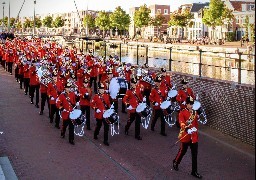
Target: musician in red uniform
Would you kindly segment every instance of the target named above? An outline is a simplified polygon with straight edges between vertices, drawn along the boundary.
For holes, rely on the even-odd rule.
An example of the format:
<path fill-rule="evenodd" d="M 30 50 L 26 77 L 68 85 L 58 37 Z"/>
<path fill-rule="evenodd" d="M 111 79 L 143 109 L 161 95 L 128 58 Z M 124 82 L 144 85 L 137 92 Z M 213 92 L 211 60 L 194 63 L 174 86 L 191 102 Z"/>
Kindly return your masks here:
<path fill-rule="evenodd" d="M 91 104 L 92 109 L 96 110 L 94 115 L 96 119 L 96 127 L 94 133 L 94 139 L 98 139 L 99 132 L 103 122 L 104 126 L 104 141 L 103 143 L 108 146 L 109 146 L 108 139 L 109 125 L 106 120 L 106 119 L 103 118 L 103 112 L 110 108 L 110 98 L 109 94 L 105 93 L 104 92 L 104 86 L 101 82 L 98 87 L 98 94 L 95 95 L 92 99 L 90 104 Z"/>
<path fill-rule="evenodd" d="M 131 88 L 127 90 L 125 95 L 123 99 L 123 103 L 125 103 L 129 112 L 129 118 L 125 127 L 125 134 L 128 135 L 128 131 L 133 121 L 135 120 L 135 138 L 139 140 L 142 140 L 142 138 L 140 135 L 140 127 L 141 117 L 137 112 L 136 114 L 136 109 L 140 102 L 141 103 L 143 101 L 143 97 L 142 95 L 141 88 L 138 86 L 136 87 L 137 80 L 134 78 L 132 78 L 130 82 L 131 82 Z M 145 101 L 147 100 L 145 99 L 144 99 Z"/>
<path fill-rule="evenodd" d="M 55 113 L 55 127 L 59 129 L 60 127 L 59 128 L 60 119 L 59 110 L 56 105 L 56 101 L 58 97 L 58 95 L 57 88 L 55 83 L 57 79 L 57 78 L 58 77 L 54 76 L 51 82 L 48 83 L 47 91 L 47 95 L 49 100 L 49 111 L 50 123 L 53 123 L 54 115 Z"/>
<path fill-rule="evenodd" d="M 154 131 L 154 128 L 157 120 L 160 116 L 161 122 L 161 135 L 166 136 L 167 136 L 165 132 L 165 124 L 164 115 L 162 109 L 160 109 L 160 104 L 164 101 L 166 97 L 164 96 L 168 93 L 162 94 L 166 90 L 162 91 L 161 92 L 160 83 L 162 80 L 161 76 L 159 75 L 157 75 L 155 79 L 155 88 L 152 89 L 149 98 L 150 101 L 153 105 L 153 118 L 151 126 L 151 130 Z"/>
<path fill-rule="evenodd" d="M 35 91 L 36 93 L 36 101 L 35 105 L 38 109 L 39 107 L 39 89 L 40 87 L 39 78 L 37 74 L 35 65 L 35 61 L 33 61 L 31 67 L 29 68 L 30 84 L 31 91 L 30 92 L 31 100 L 31 104 L 34 104 L 33 100 L 34 96 Z"/>
<path fill-rule="evenodd" d="M 26 61 L 25 65 L 24 63 L 24 91 L 26 96 L 28 92 L 29 90 L 30 92 L 30 85 L 28 84 L 30 84 L 29 69 L 29 61 Z"/>
<path fill-rule="evenodd" d="M 180 149 L 179 149 L 178 153 L 173 161 L 173 167 L 177 172 L 178 170 L 178 166 L 180 163 L 183 157 L 186 153 L 188 148 L 188 146 L 190 146 L 192 157 L 192 170 L 191 175 L 192 175 L 197 178 L 202 178 L 202 177 L 197 171 L 197 164 L 198 144 L 198 117 L 197 112 L 192 109 L 193 103 L 194 103 L 194 99 L 190 96 L 189 95 L 186 99 L 186 108 L 183 108 L 179 114 L 179 120 L 181 128 L 180 131 L 178 138 L 181 143 Z"/>
<path fill-rule="evenodd" d="M 47 100 L 48 108 L 49 110 L 49 99 L 47 95 L 47 87 L 48 83 L 47 85 L 48 82 L 46 82 L 50 77 L 49 78 L 46 71 L 43 71 L 42 77 L 41 78 L 40 85 L 41 101 L 41 107 L 40 107 L 41 109 L 39 113 L 39 115 L 42 115 L 44 110 L 45 103 Z"/>
<path fill-rule="evenodd" d="M 73 109 L 74 104 L 76 104 L 75 99 L 75 97 L 71 96 L 69 88 L 66 88 L 65 91 L 60 94 L 57 100 L 56 104 L 57 108 L 61 111 L 62 122 L 61 135 L 62 138 L 65 138 L 65 134 L 67 126 L 69 126 L 69 143 L 73 145 L 75 144 L 74 139 L 74 125 L 72 121 L 69 116 Z"/>
<path fill-rule="evenodd" d="M 171 75 L 167 73 L 165 68 L 161 68 L 162 76 L 162 80 L 160 86 L 163 87 L 161 86 L 165 86 L 168 88 L 168 92 L 172 87 L 171 80 Z"/>
<path fill-rule="evenodd" d="M 18 65 L 17 63 L 18 69 L 18 76 L 20 87 L 21 90 L 22 88 L 22 87 L 24 76 L 24 67 L 21 61 L 18 61 Z"/>
<path fill-rule="evenodd" d="M 90 102 L 92 94 L 91 88 L 90 88 L 88 79 L 84 79 L 83 85 L 80 89 L 79 91 L 80 93 L 80 108 L 82 112 L 82 114 L 86 114 L 86 122 L 87 130 L 91 130 L 90 123 Z"/>
<path fill-rule="evenodd" d="M 190 96 L 194 99 L 195 99 L 195 97 L 192 89 L 186 85 L 190 82 L 188 80 L 184 79 L 183 78 L 181 82 L 182 86 L 181 89 L 178 90 L 178 93 L 176 97 L 176 101 L 178 102 L 180 106 L 180 110 L 184 109 L 185 107 L 186 109 L 186 99 L 189 95 Z M 180 127 L 179 121 L 176 121 L 176 125 L 179 129 Z"/>

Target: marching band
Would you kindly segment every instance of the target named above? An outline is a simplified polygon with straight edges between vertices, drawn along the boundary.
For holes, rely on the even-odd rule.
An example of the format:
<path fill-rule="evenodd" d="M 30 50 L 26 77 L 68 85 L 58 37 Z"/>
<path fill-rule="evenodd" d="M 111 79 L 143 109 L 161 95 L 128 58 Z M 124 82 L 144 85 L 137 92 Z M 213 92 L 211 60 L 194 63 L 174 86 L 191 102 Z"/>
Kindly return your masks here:
<path fill-rule="evenodd" d="M 199 122 L 206 123 L 206 117 L 200 103 L 192 110 L 193 104 L 196 98 L 192 89 L 187 86 L 188 82 L 186 79 L 181 80 L 182 88 L 176 91 L 170 75 L 163 67 L 160 71 L 154 71 L 150 69 L 147 64 L 137 67 L 133 66 L 129 63 L 121 63 L 117 57 L 101 58 L 94 56 L 90 50 L 86 55 L 74 48 L 63 47 L 59 44 L 53 41 L 48 41 L 37 38 L 28 39 L 24 38 L 16 38 L 12 41 L 7 41 L 0 45 L 0 58 L 2 66 L 11 74 L 13 63 L 14 65 L 16 79 L 19 83 L 21 90 L 23 87 L 25 95 L 29 94 L 32 105 L 35 97 L 35 107 L 40 109 L 39 116 L 44 114 L 46 103 L 48 108 L 50 123 L 53 123 L 55 115 L 55 127 L 60 130 L 61 137 L 65 138 L 66 127 L 69 126 L 69 143 L 73 145 L 75 144 L 74 138 L 75 134 L 83 136 L 85 124 L 87 130 L 91 130 L 91 126 L 90 111 L 93 110 L 96 121 L 96 126 L 94 132 L 94 139 L 97 140 L 103 122 L 104 128 L 104 144 L 109 147 L 108 134 L 111 127 L 111 135 L 119 134 L 119 126 L 118 105 L 119 99 L 122 99 L 122 113 L 128 112 L 128 119 L 125 126 L 125 134 L 128 135 L 131 124 L 135 121 L 135 139 L 142 140 L 140 132 L 140 124 L 145 130 L 149 126 L 152 114 L 151 130 L 154 131 L 158 118 L 160 118 L 161 124 L 161 129 L 160 134 L 166 137 L 166 123 L 171 127 L 175 121 L 180 130 L 179 140 L 182 146 L 177 156 L 173 161 L 173 168 L 178 171 L 178 165 L 186 151 L 187 147 L 191 145 L 192 157 L 192 175 L 199 178 L 202 176 L 197 173 L 197 134 L 199 116 L 202 114 L 204 119 Z M 41 95 L 41 102 L 39 107 L 39 91 Z M 80 128 L 80 132 L 76 133 L 77 128 Z"/>

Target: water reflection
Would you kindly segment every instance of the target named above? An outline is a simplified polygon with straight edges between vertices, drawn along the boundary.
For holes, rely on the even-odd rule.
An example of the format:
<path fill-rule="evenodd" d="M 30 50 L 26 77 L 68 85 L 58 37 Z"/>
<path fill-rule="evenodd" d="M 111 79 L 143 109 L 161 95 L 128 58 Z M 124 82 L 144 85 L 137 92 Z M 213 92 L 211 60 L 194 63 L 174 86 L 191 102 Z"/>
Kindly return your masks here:
<path fill-rule="evenodd" d="M 201 58 L 202 64 L 202 68 L 201 73 L 202 77 L 206 77 L 238 82 L 238 62 L 234 60 L 229 58 L 231 56 L 224 53 L 218 53 L 203 52 Z M 195 75 L 199 75 L 199 69 L 200 55 L 199 51 L 172 50 L 171 57 L 173 61 L 171 63 L 171 67 L 172 71 L 176 72 L 180 72 Z M 149 48 L 148 55 L 148 65 L 151 67 L 161 68 L 162 66 L 169 70 L 169 65 L 170 53 L 169 49 L 159 48 Z M 138 59 L 138 64 L 143 65 L 146 61 L 146 47 L 138 47 L 138 58 L 137 55 L 137 51 L 136 46 L 132 47 L 126 45 L 122 45 L 121 56 L 121 61 L 126 63 L 137 64 L 137 57 Z M 254 62 L 242 61 L 241 83 L 250 84 L 255 84 Z M 116 55 L 120 56 L 119 47 L 114 49 L 107 46 L 107 56 L 112 55 Z M 105 52 L 103 47 L 94 53 L 100 56 L 104 56 Z"/>

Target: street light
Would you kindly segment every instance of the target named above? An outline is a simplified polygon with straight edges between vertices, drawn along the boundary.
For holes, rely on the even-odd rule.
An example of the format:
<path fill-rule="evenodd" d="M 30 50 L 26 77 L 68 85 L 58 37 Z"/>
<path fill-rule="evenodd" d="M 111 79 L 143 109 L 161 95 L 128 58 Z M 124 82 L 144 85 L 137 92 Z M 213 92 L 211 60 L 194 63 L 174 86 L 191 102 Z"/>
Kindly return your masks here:
<path fill-rule="evenodd" d="M 35 10 L 36 0 L 34 0 L 34 17 L 33 21 L 34 19 L 33 24 L 33 37 L 35 34 Z"/>
<path fill-rule="evenodd" d="M 3 14 L 2 27 L 2 31 L 4 28 L 4 8 L 5 2 L 1 3 L 3 4 Z"/>

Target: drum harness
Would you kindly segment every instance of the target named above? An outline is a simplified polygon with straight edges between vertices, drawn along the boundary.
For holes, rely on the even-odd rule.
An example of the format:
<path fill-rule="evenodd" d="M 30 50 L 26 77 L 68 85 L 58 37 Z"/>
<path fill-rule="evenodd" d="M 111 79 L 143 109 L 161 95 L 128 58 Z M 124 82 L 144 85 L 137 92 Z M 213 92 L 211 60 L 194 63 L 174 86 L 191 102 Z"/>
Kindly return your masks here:
<path fill-rule="evenodd" d="M 117 132 L 115 129 L 115 123 L 111 123 L 106 117 L 105 120 L 108 124 L 109 124 L 111 132 L 111 136 L 114 136 L 115 134 L 119 134 L 119 116 L 117 116 L 118 120 L 117 121 Z M 107 109 L 112 109 L 110 108 L 112 107 L 108 108 L 106 103 L 105 102 L 104 97 L 103 99 L 100 95 L 99 97 L 100 99 L 103 103 L 106 109 L 109 108 Z"/>
<path fill-rule="evenodd" d="M 150 107 L 149 106 L 149 111 L 150 111 L 147 117 L 142 116 L 141 113 L 139 113 L 141 117 L 141 119 L 142 127 L 146 129 L 148 128 L 151 117 L 152 111 Z M 137 95 L 133 90 L 132 93 L 136 98 L 139 103 L 140 101 Z M 146 109 L 148 107 L 146 104 Z M 144 101 L 143 103 L 145 103 Z"/>

